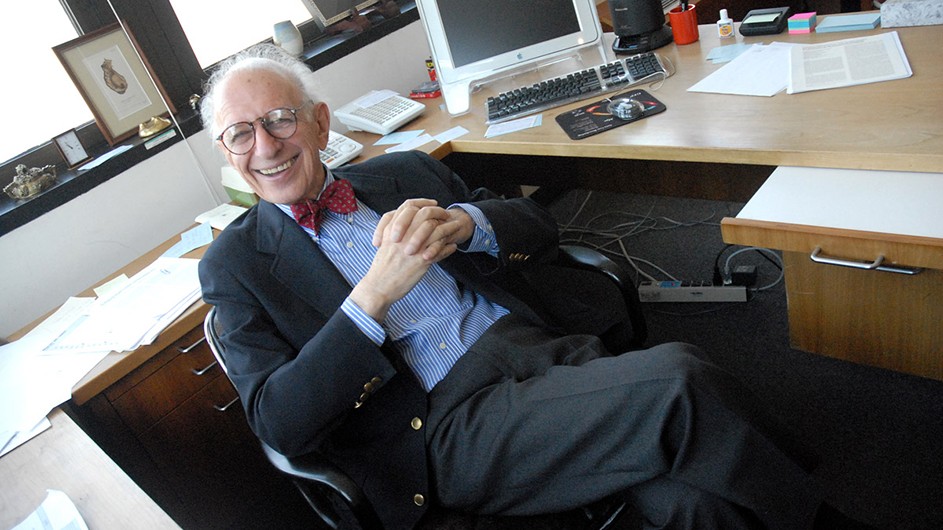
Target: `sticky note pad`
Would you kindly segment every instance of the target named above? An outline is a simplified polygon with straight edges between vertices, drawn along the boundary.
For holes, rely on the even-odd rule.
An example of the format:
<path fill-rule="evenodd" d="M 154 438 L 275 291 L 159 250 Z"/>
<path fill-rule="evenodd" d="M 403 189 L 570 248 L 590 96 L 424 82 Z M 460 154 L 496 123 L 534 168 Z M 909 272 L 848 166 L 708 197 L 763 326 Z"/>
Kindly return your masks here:
<path fill-rule="evenodd" d="M 800 13 L 792 16 L 788 19 L 788 33 L 793 34 L 809 33 L 814 30 L 816 23 L 816 12 L 808 12 L 804 13 Z"/>

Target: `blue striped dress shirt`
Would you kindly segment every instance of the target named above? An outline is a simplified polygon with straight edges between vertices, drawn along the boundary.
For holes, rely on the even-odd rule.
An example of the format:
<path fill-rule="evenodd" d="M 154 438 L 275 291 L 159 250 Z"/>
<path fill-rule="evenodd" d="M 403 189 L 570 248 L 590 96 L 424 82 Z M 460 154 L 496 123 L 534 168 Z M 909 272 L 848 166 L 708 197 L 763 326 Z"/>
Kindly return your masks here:
<path fill-rule="evenodd" d="M 380 346 L 388 336 L 428 393 L 445 376 L 454 364 L 495 321 L 508 313 L 507 309 L 489 301 L 479 294 L 459 288 L 454 279 L 437 264 L 433 264 L 416 286 L 403 298 L 392 304 L 384 322 L 378 323 L 348 298 L 340 307 L 373 342 Z M 351 214 L 326 213 L 319 235 L 303 227 L 352 287 L 356 285 L 368 271 L 377 250 L 372 244 L 372 237 L 380 219 L 378 214 L 358 200 L 358 210 Z M 476 225 L 472 239 L 464 252 L 485 252 L 497 256 L 498 246 L 486 217 L 477 207 L 469 204 L 455 204 L 470 214 Z M 289 205 L 277 204 L 280 209 L 294 219 Z M 335 180 L 333 175 L 328 171 L 325 187 Z"/>

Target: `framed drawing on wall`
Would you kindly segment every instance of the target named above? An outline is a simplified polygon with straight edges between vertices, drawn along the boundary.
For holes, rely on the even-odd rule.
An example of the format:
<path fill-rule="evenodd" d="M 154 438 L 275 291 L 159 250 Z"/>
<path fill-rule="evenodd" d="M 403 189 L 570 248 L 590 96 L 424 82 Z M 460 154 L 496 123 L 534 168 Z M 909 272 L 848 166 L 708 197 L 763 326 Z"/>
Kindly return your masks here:
<path fill-rule="evenodd" d="M 115 23 L 54 47 L 54 51 L 92 112 L 98 126 L 109 145 L 114 145 L 136 133 L 139 125 L 156 116 L 165 116 L 176 111 L 173 106 L 130 31 L 126 33 L 120 24 Z"/>

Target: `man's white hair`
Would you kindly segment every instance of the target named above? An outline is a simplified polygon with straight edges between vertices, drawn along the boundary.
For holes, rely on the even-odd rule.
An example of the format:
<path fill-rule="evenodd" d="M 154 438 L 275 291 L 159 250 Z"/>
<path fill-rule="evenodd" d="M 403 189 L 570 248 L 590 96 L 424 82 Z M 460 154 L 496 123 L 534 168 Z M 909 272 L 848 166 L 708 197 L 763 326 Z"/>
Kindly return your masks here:
<path fill-rule="evenodd" d="M 220 126 L 215 119 L 218 91 L 234 73 L 245 71 L 269 71 L 281 76 L 296 86 L 311 102 L 318 102 L 317 91 L 311 71 L 305 63 L 296 57 L 289 54 L 277 46 L 270 44 L 260 44 L 240 52 L 220 62 L 204 85 L 204 95 L 200 101 L 200 116 L 203 126 L 210 131 L 211 137 L 216 138 L 220 132 Z"/>

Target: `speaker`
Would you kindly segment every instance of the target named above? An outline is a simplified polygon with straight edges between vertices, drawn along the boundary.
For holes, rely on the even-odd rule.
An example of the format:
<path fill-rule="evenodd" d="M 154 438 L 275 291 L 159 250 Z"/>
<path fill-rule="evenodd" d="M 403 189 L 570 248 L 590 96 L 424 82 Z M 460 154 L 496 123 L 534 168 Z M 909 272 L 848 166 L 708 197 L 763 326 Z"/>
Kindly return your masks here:
<path fill-rule="evenodd" d="M 659 48 L 672 42 L 671 28 L 665 25 L 665 17 L 662 5 L 660 0 L 609 0 L 608 4 L 611 13 L 613 29 L 616 36 L 613 46 L 613 51 L 618 54 L 629 54 L 640 53 Z"/>

